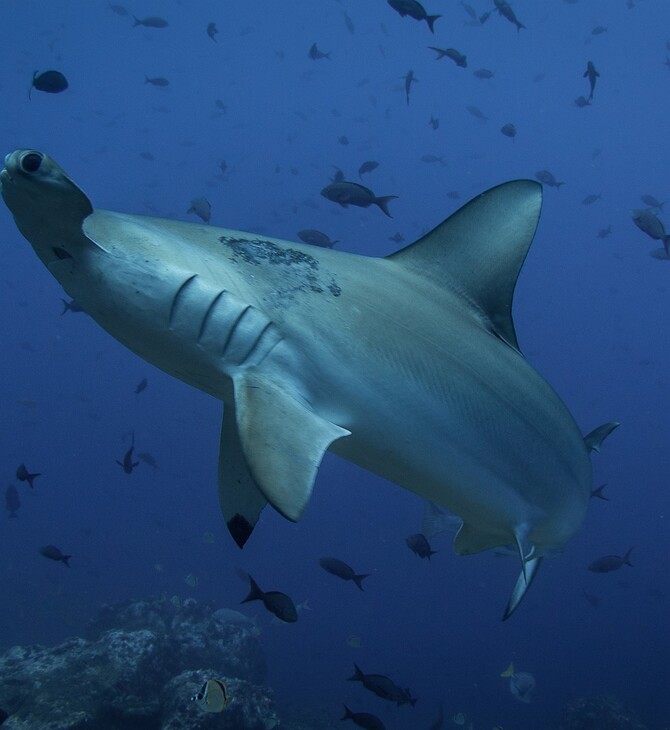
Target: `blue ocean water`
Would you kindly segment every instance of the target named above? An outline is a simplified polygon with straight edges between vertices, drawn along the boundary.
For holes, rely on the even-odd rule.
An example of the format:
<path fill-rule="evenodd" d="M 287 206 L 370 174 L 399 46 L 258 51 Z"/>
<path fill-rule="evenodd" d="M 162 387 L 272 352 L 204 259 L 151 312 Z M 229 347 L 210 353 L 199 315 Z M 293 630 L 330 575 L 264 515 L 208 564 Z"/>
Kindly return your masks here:
<path fill-rule="evenodd" d="M 61 313 L 62 292 L 0 205 L 2 240 L 2 485 L 16 484 L 21 502 L 17 518 L 0 522 L 0 649 L 23 643 L 54 643 L 79 632 L 101 603 L 164 593 L 236 608 L 248 591 L 235 568 L 250 572 L 264 589 L 278 589 L 309 605 L 295 625 L 275 625 L 253 604 L 243 610 L 260 616 L 272 685 L 280 703 L 316 707 L 341 717 L 341 704 L 380 715 L 388 729 L 428 728 L 442 705 L 448 718 L 462 711 L 475 728 L 547 728 L 566 704 L 582 696 L 611 693 L 638 712 L 651 728 L 668 728 L 667 660 L 670 642 L 668 626 L 667 449 L 668 263 L 648 255 L 658 244 L 633 225 L 630 210 L 644 207 L 640 195 L 667 199 L 668 9 L 664 0 L 516 0 L 511 5 L 525 28 L 520 30 L 481 0 L 472 3 L 478 17 L 493 10 L 487 22 L 472 21 L 467 4 L 444 0 L 424 3 L 430 14 L 441 14 L 432 35 L 426 23 L 398 15 L 384 0 L 163 1 L 126 6 L 131 15 L 166 18 L 165 29 L 139 26 L 104 2 L 7 0 L 4 5 L 0 133 L 5 153 L 24 146 L 52 155 L 99 208 L 185 220 L 192 199 L 204 196 L 212 203 L 211 224 L 294 240 L 299 229 L 327 231 L 339 250 L 380 257 L 398 249 L 395 233 L 412 242 L 481 191 L 501 182 L 549 169 L 564 186 L 546 187 L 540 227 L 516 288 L 515 323 L 522 351 L 565 400 L 584 433 L 609 420 L 623 423 L 594 458 L 594 486 L 606 482 L 609 501 L 593 500 L 583 528 L 558 558 L 546 561 L 519 611 L 504 625 L 499 619 L 518 571 L 517 561 L 491 555 L 456 558 L 447 536 L 435 537 L 431 562 L 415 557 L 404 539 L 421 528 L 422 500 L 329 454 L 323 462 L 309 508 L 297 525 L 268 510 L 242 553 L 229 538 L 215 494 L 221 404 L 153 368 L 115 342 L 84 314 Z M 379 195 L 397 195 L 388 218 L 376 207 L 343 209 L 318 195 L 338 167 L 354 180 L 366 159 L 380 162 L 363 180 Z M 355 661 L 366 672 L 386 673 L 420 699 L 415 708 L 389 706 L 348 681 Z M 363 593 L 325 573 L 317 563 L 323 555 L 335 555 L 369 576 Z M 510 663 L 536 677 L 537 689 L 531 704 L 518 703 L 500 674 Z M 28 92 L 34 71 L 64 72 L 70 87 L 62 93 Z M 608 574 L 591 573 L 586 566 L 604 554 L 623 555 L 633 545 L 632 567 Z M 159 468 L 143 463 L 129 476 L 117 466 L 135 431 L 137 452 L 150 452 Z M 73 555 L 70 570 L 38 555 L 46 543 Z M 573 100 L 588 96 L 587 61 L 600 71 L 591 104 L 580 109 Z M 33 489 L 13 477 L 21 462 L 40 474 Z M 468 58 L 464 69 L 428 48 L 456 48 Z M 417 79 L 406 101 L 404 78 L 411 68 Z M 499 131 L 508 122 L 517 128 L 514 140 Z M 330 58 L 309 58 L 313 42 Z M 169 79 L 167 87 L 146 83 L 144 77 Z M 472 74 L 483 67 L 494 72 L 489 80 Z M 219 28 L 214 40 L 205 32 L 210 21 Z"/>

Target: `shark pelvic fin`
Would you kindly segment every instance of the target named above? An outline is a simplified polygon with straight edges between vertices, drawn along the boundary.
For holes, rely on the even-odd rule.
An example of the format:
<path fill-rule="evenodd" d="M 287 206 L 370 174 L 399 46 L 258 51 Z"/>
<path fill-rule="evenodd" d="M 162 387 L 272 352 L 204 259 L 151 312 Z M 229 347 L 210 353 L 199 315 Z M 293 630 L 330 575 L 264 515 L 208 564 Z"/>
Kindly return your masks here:
<path fill-rule="evenodd" d="M 540 555 L 529 559 L 523 562 L 523 566 L 515 585 L 511 596 L 502 618 L 503 621 L 508 619 L 516 609 L 532 584 L 543 558 Z"/>
<path fill-rule="evenodd" d="M 511 313 L 513 293 L 519 273 L 533 239 L 539 218 L 542 200 L 542 185 L 532 180 L 515 180 L 495 187 L 476 197 L 423 237 L 386 258 L 418 273 L 438 286 L 450 285 L 455 291 L 460 291 L 473 310 L 497 336 L 515 349 L 519 350 Z"/>
<path fill-rule="evenodd" d="M 261 373 L 246 371 L 234 379 L 235 408 L 239 438 L 250 476 L 266 500 L 282 515 L 292 521 L 297 521 L 301 516 L 309 499 L 318 468 L 325 452 L 335 440 L 351 433 L 315 413 L 306 401 L 290 387 L 284 387 L 274 378 L 267 377 Z"/>
<path fill-rule="evenodd" d="M 250 473 L 241 445 L 237 427 L 235 408 L 225 405 L 221 434 L 218 469 L 218 492 L 221 509 L 227 526 L 238 547 L 242 548 L 250 536 L 267 501 Z"/>

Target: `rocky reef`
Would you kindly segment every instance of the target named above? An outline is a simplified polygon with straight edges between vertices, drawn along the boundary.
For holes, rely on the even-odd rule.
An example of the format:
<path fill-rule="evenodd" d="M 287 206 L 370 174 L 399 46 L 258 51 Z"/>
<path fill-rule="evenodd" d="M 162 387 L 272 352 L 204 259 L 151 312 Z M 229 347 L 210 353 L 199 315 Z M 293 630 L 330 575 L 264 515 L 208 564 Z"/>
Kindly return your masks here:
<path fill-rule="evenodd" d="M 210 728 L 225 730 L 271 730 L 279 725 L 271 690 L 261 685 L 265 676 L 265 663 L 260 642 L 260 630 L 239 613 L 190 600 L 175 605 L 165 598 L 151 601 L 136 601 L 103 608 L 86 633 L 86 638 L 72 638 L 55 647 L 47 648 L 42 646 L 14 647 L 0 657 L 0 719 L 2 730 L 204 730 Z M 205 713 L 190 699 L 208 679 L 219 679 L 225 682 L 232 700 L 222 713 Z"/>
<path fill-rule="evenodd" d="M 566 707 L 561 720 L 558 726 L 559 730 L 647 730 L 647 726 L 642 723 L 633 712 L 626 708 L 615 698 L 607 696 L 580 698 Z"/>

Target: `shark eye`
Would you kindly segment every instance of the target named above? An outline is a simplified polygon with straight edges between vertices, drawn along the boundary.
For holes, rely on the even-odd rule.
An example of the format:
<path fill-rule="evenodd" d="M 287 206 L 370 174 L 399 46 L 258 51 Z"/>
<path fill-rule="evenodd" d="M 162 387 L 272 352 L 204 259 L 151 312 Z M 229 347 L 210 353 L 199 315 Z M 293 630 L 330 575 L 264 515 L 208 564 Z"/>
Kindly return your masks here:
<path fill-rule="evenodd" d="M 34 173 L 38 171 L 43 160 L 43 155 L 36 152 L 29 152 L 22 157 L 20 162 L 22 171 L 29 173 Z"/>

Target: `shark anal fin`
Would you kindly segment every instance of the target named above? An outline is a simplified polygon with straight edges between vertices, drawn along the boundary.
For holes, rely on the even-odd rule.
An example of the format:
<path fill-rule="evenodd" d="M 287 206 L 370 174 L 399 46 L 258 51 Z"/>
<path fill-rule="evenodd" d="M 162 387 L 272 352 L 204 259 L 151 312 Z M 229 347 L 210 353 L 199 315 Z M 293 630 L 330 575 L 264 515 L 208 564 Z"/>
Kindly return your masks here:
<path fill-rule="evenodd" d="M 235 378 L 235 407 L 239 437 L 250 475 L 265 499 L 282 515 L 292 521 L 297 521 L 306 507 L 319 466 L 325 452 L 334 441 L 351 433 L 316 413 L 288 384 L 278 383 L 276 377 L 272 378 L 257 372 L 247 371 Z"/>
<path fill-rule="evenodd" d="M 516 609 L 530 587 L 536 575 L 542 560 L 542 556 L 536 556 L 524 561 L 522 570 L 517 580 L 511 596 L 502 618 L 503 621 L 508 619 Z"/>
<path fill-rule="evenodd" d="M 230 533 L 238 546 L 242 548 L 250 536 L 267 501 L 249 471 L 238 434 L 235 410 L 232 406 L 225 406 L 220 444 L 218 471 L 218 490 L 220 506 Z"/>

